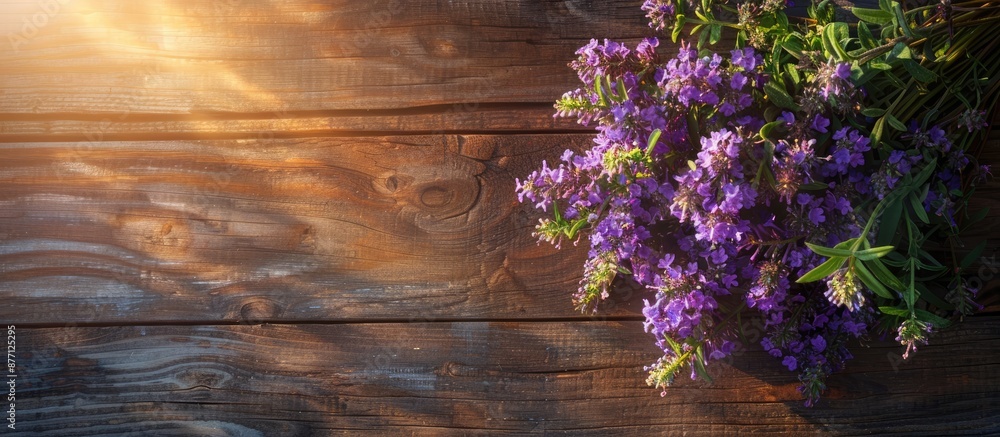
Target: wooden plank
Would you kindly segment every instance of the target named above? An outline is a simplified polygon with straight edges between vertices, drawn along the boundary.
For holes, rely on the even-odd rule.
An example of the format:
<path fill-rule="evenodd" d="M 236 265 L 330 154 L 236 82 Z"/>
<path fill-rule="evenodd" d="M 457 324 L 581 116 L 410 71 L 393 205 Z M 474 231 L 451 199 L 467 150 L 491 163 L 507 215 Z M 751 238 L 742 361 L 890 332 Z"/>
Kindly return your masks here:
<path fill-rule="evenodd" d="M 227 435 L 304 435 L 374 431 L 403 435 L 419 434 L 476 435 L 500 432 L 569 433 L 576 435 L 656 435 L 667 432 L 688 435 L 729 435 L 753 432 L 863 434 L 949 435 L 1000 432 L 995 418 L 1000 412 L 1000 361 L 994 351 L 1000 348 L 1000 318 L 974 318 L 959 327 L 941 333 L 909 362 L 899 363 L 899 345 L 879 343 L 857 348 L 846 372 L 830 379 L 830 395 L 815 409 L 802 408 L 795 376 L 761 350 L 742 351 L 729 364 L 721 363 L 709 368 L 717 377 L 713 385 L 683 380 L 663 397 L 643 384 L 643 367 L 658 355 L 638 322 L 512 323 L 457 322 L 441 323 L 230 326 L 142 326 L 95 328 L 17 329 L 16 416 L 18 431 L 40 436 L 73 436 L 136 433 Z"/>
<path fill-rule="evenodd" d="M 15 323 L 86 323 L 317 320 L 575 317 L 569 297 L 581 275 L 585 248 L 568 245 L 561 252 L 531 236 L 538 215 L 516 201 L 514 177 L 524 177 L 544 159 L 555 160 L 565 147 L 582 147 L 590 141 L 590 135 L 425 136 L 194 141 L 2 144 L 0 168 L 0 286 L 0 319 Z M 638 316 L 637 308 L 623 305 L 608 314 Z M 630 302 L 639 304 L 641 296 L 632 293 Z"/>
<path fill-rule="evenodd" d="M 568 245 L 560 252 L 530 236 L 539 214 L 515 199 L 513 178 L 525 176 L 544 159 L 554 160 L 565 147 L 586 147 L 591 136 L 582 135 L 458 135 L 242 140 L 214 140 L 3 144 L 0 166 L 0 296 L 0 318 L 16 323 L 85 323 L 318 320 L 576 317 L 568 300 L 581 274 L 585 248 Z M 640 317 L 642 290 L 622 296 L 621 304 L 601 316 Z M 999 282 L 991 263 L 978 279 L 993 297 Z M 992 225 L 982 227 L 967 238 L 968 248 L 995 234 Z M 995 180 L 979 192 L 985 202 L 996 202 L 999 185 Z M 983 259 L 992 260 L 998 243 L 992 239 Z M 999 206 L 987 222 L 995 225 Z"/>
<path fill-rule="evenodd" d="M 552 104 L 501 104 L 455 103 L 457 104 L 412 109 L 375 111 L 326 111 L 302 113 L 287 111 L 261 115 L 257 118 L 207 116 L 196 118 L 166 114 L 152 116 L 134 114 L 130 115 L 85 117 L 73 114 L 54 119 L 47 116 L 9 116 L 0 120 L 0 142 L 90 142 L 134 140 L 201 139 L 257 139 L 266 141 L 276 138 L 319 136 L 367 136 L 461 133 L 465 134 L 594 132 L 593 128 L 580 125 L 574 119 L 553 117 L 555 111 Z"/>
<path fill-rule="evenodd" d="M 635 40 L 652 34 L 636 1 L 619 0 L 602 2 L 522 1 L 455 2 L 442 0 L 415 2 L 395 0 L 365 1 L 265 0 L 173 0 L 150 3 L 127 0 L 24 0 L 8 4 L 0 12 L 0 76 L 0 114 L 188 114 L 398 108 L 469 102 L 552 102 L 577 80 L 566 64 L 590 38 L 610 37 Z"/>

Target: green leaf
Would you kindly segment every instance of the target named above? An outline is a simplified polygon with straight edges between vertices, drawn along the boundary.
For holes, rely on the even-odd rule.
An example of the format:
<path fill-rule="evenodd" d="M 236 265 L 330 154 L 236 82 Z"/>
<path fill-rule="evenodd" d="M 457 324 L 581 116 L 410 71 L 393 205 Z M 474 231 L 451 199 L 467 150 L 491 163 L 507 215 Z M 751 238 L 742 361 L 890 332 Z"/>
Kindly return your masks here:
<path fill-rule="evenodd" d="M 948 269 L 940 263 L 931 253 L 927 251 L 922 248 L 918 249 L 918 256 L 923 258 L 928 262 L 926 263 L 920 262 L 922 268 L 933 269 L 941 268 L 942 269 Z"/>
<path fill-rule="evenodd" d="M 802 41 L 797 38 L 790 37 L 781 43 L 781 47 L 790 54 L 797 59 L 801 58 L 803 49 L 803 45 Z"/>
<path fill-rule="evenodd" d="M 607 102 L 603 92 L 602 81 L 601 76 L 596 76 L 594 83 L 595 88 L 595 92 L 598 97 L 599 104 L 602 106 L 607 106 Z"/>
<path fill-rule="evenodd" d="M 871 50 L 879 46 L 878 41 L 874 37 L 866 23 L 862 21 L 858 23 L 858 32 L 859 40 L 863 48 L 867 50 Z"/>
<path fill-rule="evenodd" d="M 661 135 L 661 129 L 655 129 L 650 135 L 647 142 L 647 146 L 646 153 L 647 157 L 651 155 L 653 150 Z"/>
<path fill-rule="evenodd" d="M 899 195 L 883 200 L 888 202 L 883 211 L 879 220 L 879 227 L 876 242 L 877 245 L 886 245 L 891 243 L 898 227 L 902 212 L 902 203 Z"/>
<path fill-rule="evenodd" d="M 900 121 L 893 115 L 887 112 L 884 117 L 890 126 L 895 129 L 899 131 L 905 132 L 907 130 L 905 125 Z"/>
<path fill-rule="evenodd" d="M 872 60 L 867 64 L 870 68 L 878 70 L 887 71 L 892 70 L 892 66 L 888 63 L 876 61 Z"/>
<path fill-rule="evenodd" d="M 710 33 L 710 27 L 708 28 L 704 28 L 699 35 L 697 46 L 699 50 L 706 46 L 709 39 Z"/>
<path fill-rule="evenodd" d="M 567 224 L 563 219 L 559 211 L 557 202 L 556 204 L 554 201 L 552 205 L 554 220 L 558 225 L 563 226 Z"/>
<path fill-rule="evenodd" d="M 830 248 L 806 242 L 806 246 L 812 250 L 816 254 L 826 257 L 850 257 L 854 254 L 851 250 Z"/>
<path fill-rule="evenodd" d="M 854 256 L 860 260 L 867 261 L 875 259 L 880 258 L 891 252 L 895 248 L 892 246 L 881 246 L 854 252 Z"/>
<path fill-rule="evenodd" d="M 912 38 L 913 34 L 906 19 L 905 15 L 899 2 L 893 0 L 892 5 L 892 9 L 895 16 L 893 21 L 902 31 L 905 36 Z"/>
<path fill-rule="evenodd" d="M 823 30 L 822 41 L 823 46 L 829 55 L 834 55 L 839 60 L 853 60 L 843 47 L 842 42 L 849 37 L 849 29 L 847 24 L 843 22 L 834 22 L 826 25 Z"/>
<path fill-rule="evenodd" d="M 932 324 L 936 331 L 938 329 L 944 328 L 950 325 L 949 321 L 930 312 L 922 309 L 916 309 L 915 312 L 918 319 Z"/>
<path fill-rule="evenodd" d="M 710 377 L 705 367 L 704 360 L 705 362 L 704 356 L 703 345 L 698 345 L 695 351 L 695 359 L 693 360 L 696 373 L 704 380 L 710 383 L 712 382 L 712 378 Z"/>
<path fill-rule="evenodd" d="M 566 230 L 565 234 L 569 239 L 573 239 L 579 231 L 581 229 L 588 223 L 586 219 L 578 219 L 573 222 L 573 226 Z"/>
<path fill-rule="evenodd" d="M 894 299 L 895 297 L 875 276 L 860 262 L 855 262 L 854 267 L 855 271 L 859 279 L 870 289 L 879 296 L 888 299 Z"/>
<path fill-rule="evenodd" d="M 969 268 L 977 259 L 979 259 L 986 246 L 987 242 L 984 240 L 969 252 L 961 261 L 959 265 L 960 268 L 963 269 Z"/>
<path fill-rule="evenodd" d="M 628 100 L 628 93 L 623 80 L 617 81 L 618 101 L 623 102 Z"/>
<path fill-rule="evenodd" d="M 783 125 L 785 123 L 784 120 L 777 120 L 767 123 L 761 127 L 759 134 L 762 139 L 767 139 L 770 135 L 771 131 L 776 127 Z"/>
<path fill-rule="evenodd" d="M 909 273 L 909 281 L 908 285 L 902 294 L 903 299 L 906 303 L 908 308 L 912 309 L 913 308 L 917 298 L 917 292 L 915 288 L 916 280 L 916 273 L 917 267 L 915 258 L 910 258 L 908 267 Z"/>
<path fill-rule="evenodd" d="M 908 196 L 907 196 L 910 203 L 911 208 L 919 219 L 926 224 L 931 223 L 928 216 L 921 201 L 916 194 L 912 193 Z"/>
<path fill-rule="evenodd" d="M 785 74 L 791 79 L 793 83 L 802 83 L 803 80 L 800 71 L 795 64 L 789 63 L 785 65 Z"/>
<path fill-rule="evenodd" d="M 824 278 L 830 275 L 840 269 L 846 261 L 846 257 L 835 256 L 830 258 L 826 261 L 807 273 L 798 278 L 797 283 L 804 283 L 813 282 Z"/>
<path fill-rule="evenodd" d="M 885 119 L 884 116 L 877 119 L 872 129 L 871 134 L 871 140 L 872 146 L 879 144 L 884 133 Z"/>
<path fill-rule="evenodd" d="M 834 249 L 846 249 L 854 246 L 858 239 L 858 237 L 856 237 L 841 242 L 834 246 Z"/>
<path fill-rule="evenodd" d="M 713 45 L 721 41 L 721 36 L 722 26 L 719 24 L 713 24 L 709 26 L 710 32 L 709 43 Z"/>
<path fill-rule="evenodd" d="M 776 105 L 788 109 L 799 110 L 799 107 L 794 102 L 792 98 L 785 89 L 784 86 L 780 85 L 773 80 L 772 80 L 765 83 L 764 90 L 767 97 L 771 101 Z"/>
<path fill-rule="evenodd" d="M 913 186 L 922 186 L 930 177 L 933 173 L 936 168 L 936 164 L 937 158 L 935 158 L 928 163 L 914 179 L 913 182 Z"/>
<path fill-rule="evenodd" d="M 904 67 L 911 76 L 920 82 L 929 83 L 934 81 L 937 79 L 937 75 L 933 72 L 911 59 L 903 59 L 902 62 Z"/>
<path fill-rule="evenodd" d="M 876 278 L 878 278 L 882 283 L 895 290 L 900 291 L 904 288 L 902 281 L 885 266 L 880 259 L 877 258 L 870 260 L 864 262 Z"/>
<path fill-rule="evenodd" d="M 886 110 L 879 108 L 867 108 L 861 111 L 862 115 L 869 117 L 880 117 L 885 114 Z"/>
<path fill-rule="evenodd" d="M 904 42 L 899 42 L 894 45 L 886 60 L 890 62 L 896 59 L 912 59 L 912 55 L 910 49 Z"/>
<path fill-rule="evenodd" d="M 892 22 L 893 14 L 879 9 L 874 9 L 853 7 L 851 11 L 855 16 L 864 21 L 880 25 L 888 24 Z"/>
<path fill-rule="evenodd" d="M 678 14 L 671 34 L 672 42 L 676 43 L 683 29 L 686 19 L 685 15 L 681 14 Z"/>
<path fill-rule="evenodd" d="M 905 309 L 888 306 L 879 306 L 878 308 L 881 313 L 894 316 L 904 317 L 908 317 L 910 313 L 908 309 Z"/>

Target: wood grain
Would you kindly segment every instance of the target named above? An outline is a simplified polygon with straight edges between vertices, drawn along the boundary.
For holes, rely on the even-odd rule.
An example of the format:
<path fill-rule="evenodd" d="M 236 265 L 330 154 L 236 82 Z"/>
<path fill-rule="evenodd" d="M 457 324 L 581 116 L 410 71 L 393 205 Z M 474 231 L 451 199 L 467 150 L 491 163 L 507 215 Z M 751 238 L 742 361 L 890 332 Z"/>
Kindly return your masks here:
<path fill-rule="evenodd" d="M 1000 348 L 1000 318 L 978 318 L 941 334 L 909 362 L 900 362 L 898 345 L 878 343 L 855 349 L 858 356 L 844 373 L 830 379 L 831 394 L 815 409 L 802 408 L 794 377 L 761 350 L 745 351 L 729 363 L 710 367 L 718 382 L 712 385 L 682 381 L 663 396 L 644 385 L 642 367 L 657 357 L 639 322 L 515 323 L 462 322 L 218 327 L 200 326 L 19 329 L 18 347 L 31 353 L 18 361 L 19 430 L 43 437 L 155 432 L 159 435 L 308 435 L 373 431 L 396 435 L 480 435 L 499 432 L 589 435 L 727 435 L 756 432 L 798 435 L 825 432 L 837 434 L 965 435 L 1000 432 L 994 417 L 1000 412 L 1000 376 L 994 370 L 1000 363 L 996 355 L 980 353 Z"/>
<path fill-rule="evenodd" d="M 104 114 L 116 116 L 138 114 L 265 113 L 286 111 L 404 108 L 470 102 L 552 102 L 576 79 L 566 63 L 575 57 L 574 52 L 591 38 L 635 39 L 652 35 L 635 1 L 586 1 L 474 2 L 381 0 L 377 1 L 249 0 L 173 0 L 150 3 L 125 0 L 23 0 L 0 10 L 0 83 L 0 114 Z"/>
<path fill-rule="evenodd" d="M 531 234 L 539 214 L 518 203 L 514 193 L 515 178 L 525 176 L 544 159 L 554 160 L 565 147 L 585 147 L 591 136 L 581 135 L 455 135 L 375 137 L 2 144 L 0 182 L 5 188 L 0 195 L 0 294 L 7 296 L 0 308 L 0 319 L 13 323 L 228 322 L 331 320 L 575 317 L 568 298 L 580 276 L 584 250 L 570 245 L 560 252 L 547 245 L 537 245 Z M 621 304 L 602 315 L 638 317 L 642 293 L 626 293 Z M 967 250 L 995 235 L 996 214 L 965 237 Z M 996 205 L 1000 187 L 995 180 L 979 191 L 978 207 Z M 989 295 L 996 294 L 997 274 L 980 278 Z M 980 157 L 986 162 L 1000 162 L 996 146 Z M 982 260 L 992 260 L 998 243 L 993 239 Z"/>
<path fill-rule="evenodd" d="M 0 296 L 0 319 L 11 323 L 228 322 L 335 320 L 574 317 L 569 295 L 581 274 L 584 248 L 570 245 L 560 253 L 549 245 L 538 245 L 531 235 L 538 216 L 516 200 L 513 184 L 545 159 L 554 160 L 565 147 L 580 147 L 590 141 L 589 135 L 425 136 L 148 142 L 46 143 L 3 144 L 0 166 Z M 636 309 L 623 306 L 605 314 L 637 314 Z"/>
<path fill-rule="evenodd" d="M 461 133 L 465 134 L 540 133 L 593 132 L 593 128 L 580 125 L 571 118 L 554 118 L 553 104 L 497 104 L 458 103 L 410 109 L 371 111 L 316 111 L 300 112 L 284 111 L 260 114 L 253 118 L 244 113 L 229 117 L 215 115 L 195 118 L 166 114 L 152 116 L 144 114 L 52 118 L 48 116 L 22 115 L 9 115 L 4 119 L 0 118 L 0 142 L 93 142 L 131 140 L 252 139 L 267 141 L 277 138 L 331 136 L 369 136 Z"/>

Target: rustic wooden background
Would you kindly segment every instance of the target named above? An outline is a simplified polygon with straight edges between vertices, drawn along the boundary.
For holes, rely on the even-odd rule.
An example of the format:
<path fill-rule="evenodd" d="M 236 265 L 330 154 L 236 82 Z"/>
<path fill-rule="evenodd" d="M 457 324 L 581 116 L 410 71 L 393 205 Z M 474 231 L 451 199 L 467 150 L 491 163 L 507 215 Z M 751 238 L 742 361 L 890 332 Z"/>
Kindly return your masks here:
<path fill-rule="evenodd" d="M 899 346 L 875 338 L 857 347 L 847 370 L 831 379 L 829 395 L 815 409 L 802 408 L 795 377 L 757 348 L 741 352 L 729 363 L 712 366 L 715 384 L 683 381 L 664 396 L 645 386 L 643 366 L 657 359 L 657 350 L 641 327 L 641 292 L 624 290 L 606 312 L 592 317 L 577 315 L 569 302 L 585 254 L 581 247 L 558 252 L 530 237 L 537 216 L 516 201 L 513 181 L 568 147 L 585 146 L 590 131 L 552 116 L 552 101 L 577 83 L 566 64 L 591 36 L 633 41 L 650 34 L 637 1 L 588 1 L 216 0 L 2 0 L 0 9 L 0 194 L 0 325 L 16 325 L 16 429 L 21 435 L 76 436 L 107 434 L 245 436 L 350 434 L 365 430 L 408 435 L 523 433 L 602 435 L 720 435 L 741 432 L 930 435 L 1000 433 L 1000 316 L 988 291 L 986 311 L 939 335 L 913 359 L 902 363 Z M 997 242 L 989 243 L 976 279 L 995 290 Z M 991 183 L 979 203 L 1000 212 L 1000 183 Z M 1000 135 L 994 134 L 981 159 L 1000 165 Z M 996 212 L 969 241 L 969 247 L 995 233 Z"/>

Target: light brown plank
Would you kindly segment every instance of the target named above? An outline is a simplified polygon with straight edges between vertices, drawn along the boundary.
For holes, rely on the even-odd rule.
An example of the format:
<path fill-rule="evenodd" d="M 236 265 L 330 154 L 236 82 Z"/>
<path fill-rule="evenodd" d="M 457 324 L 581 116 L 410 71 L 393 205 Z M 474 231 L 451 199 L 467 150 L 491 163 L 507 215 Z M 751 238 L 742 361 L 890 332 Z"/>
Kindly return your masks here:
<path fill-rule="evenodd" d="M 546 1 L 532 2 L 375 1 L 257 0 L 176 0 L 148 2 L 125 0 L 23 0 L 6 2 L 0 13 L 0 113 L 25 114 L 67 113 L 124 115 L 144 113 L 195 114 L 208 112 L 261 113 L 316 110 L 398 108 L 469 102 L 551 102 L 576 81 L 567 65 L 577 48 L 592 38 L 610 37 L 636 40 L 651 34 L 635 1 L 581 2 Z"/>
<path fill-rule="evenodd" d="M 525 105 L 463 103 L 413 109 L 384 111 L 327 111 L 300 113 L 288 111 L 259 114 L 258 118 L 229 118 L 207 115 L 196 118 L 164 114 L 154 116 L 135 114 L 129 115 L 84 117 L 69 115 L 59 118 L 29 116 L 0 118 L 0 143 L 36 141 L 90 142 L 132 140 L 199 139 L 258 139 L 264 141 L 280 138 L 315 136 L 357 136 L 362 134 L 370 136 L 402 134 L 489 133 L 562 133 L 571 131 L 593 133 L 593 128 L 580 125 L 574 119 L 553 117 L 555 111 L 551 104 L 531 104 Z"/>
<path fill-rule="evenodd" d="M 0 165 L 0 296 L 0 317 L 18 323 L 87 323 L 394 319 L 536 318 L 577 316 L 568 300 L 581 274 L 585 248 L 568 245 L 560 252 L 530 236 L 539 214 L 516 200 L 513 179 L 526 175 L 544 159 L 554 160 L 565 147 L 587 147 L 590 135 L 440 135 L 431 136 L 69 143 L 21 143 L 0 145 L 4 158 Z M 997 242 L 992 240 L 978 268 L 987 304 L 993 309 L 999 275 L 993 263 Z M 643 291 L 623 294 L 621 304 L 601 315 L 638 317 Z M 1000 206 L 983 226 L 966 239 L 968 251 L 992 232 Z M 982 198 L 993 203 L 998 187 L 996 180 L 979 192 Z"/>
<path fill-rule="evenodd" d="M 995 318 L 974 318 L 957 328 L 942 333 L 907 363 L 898 362 L 899 346 L 880 343 L 855 348 L 857 357 L 844 373 L 830 379 L 830 395 L 815 409 L 802 408 L 794 375 L 782 369 L 777 360 L 758 350 L 742 352 L 731 363 L 711 366 L 715 385 L 682 381 L 664 397 L 644 385 L 642 367 L 656 358 L 656 351 L 638 322 L 512 323 L 444 323 L 158 327 L 17 329 L 17 429 L 41 436 L 75 436 L 131 432 L 200 433 L 207 435 L 300 435 L 367 430 L 400 435 L 571 432 L 575 435 L 648 435 L 669 432 L 688 435 L 731 435 L 735 433 L 766 432 L 799 435 L 823 431 L 841 435 L 896 433 L 915 435 L 996 432 L 1000 393 L 997 355 L 982 353 L 1000 348 L 1000 322 Z"/>
<path fill-rule="evenodd" d="M 463 136 L 426 136 L 151 142 L 47 143 L 4 144 L 0 169 L 0 296 L 0 318 L 15 323 L 107 323 L 177 321 L 235 321 L 565 317 L 575 315 L 569 297 L 581 274 L 585 248 L 569 245 L 560 252 L 530 236 L 539 216 L 515 199 L 514 177 L 524 177 L 544 159 L 554 160 L 565 147 L 580 147 L 591 141 L 588 135 Z M 611 310 L 610 315 L 637 315 L 636 308 Z"/>

